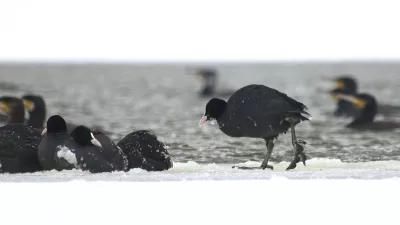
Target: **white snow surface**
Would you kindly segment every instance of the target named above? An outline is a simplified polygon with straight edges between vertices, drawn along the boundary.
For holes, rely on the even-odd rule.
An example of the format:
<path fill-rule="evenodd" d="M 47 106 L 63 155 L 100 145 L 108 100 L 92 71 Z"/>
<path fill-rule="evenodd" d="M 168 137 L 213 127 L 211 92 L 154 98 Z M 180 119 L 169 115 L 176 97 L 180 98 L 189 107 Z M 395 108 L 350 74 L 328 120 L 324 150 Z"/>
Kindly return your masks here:
<path fill-rule="evenodd" d="M 243 170 L 233 169 L 228 164 L 199 164 L 195 162 L 175 163 L 171 170 L 160 172 L 148 172 L 137 168 L 127 172 L 120 172 L 93 174 L 78 170 L 41 172 L 26 174 L 0 174 L 0 203 L 1 221 L 5 224 L 101 224 L 232 224 L 322 224 L 326 225 L 371 223 L 398 224 L 397 208 L 400 197 L 400 163 L 395 161 L 386 161 L 359 163 L 347 163 L 334 159 L 310 159 L 306 167 L 300 164 L 294 171 L 284 171 L 289 162 L 274 164 L 275 170 Z M 249 166 L 258 166 L 261 162 L 245 162 Z"/>
<path fill-rule="evenodd" d="M 398 224 L 398 201 L 400 197 L 400 179 L 370 180 L 290 180 L 282 178 L 274 178 L 270 180 L 164 182 L 109 182 L 103 181 L 89 182 L 82 180 L 66 182 L 44 183 L 1 183 L 1 200 L 0 209 L 2 213 L 2 222 L 6 224 L 117 224 L 254 224 L 348 224 L 361 224 L 367 222 L 371 224 L 383 223 L 388 224 Z"/>

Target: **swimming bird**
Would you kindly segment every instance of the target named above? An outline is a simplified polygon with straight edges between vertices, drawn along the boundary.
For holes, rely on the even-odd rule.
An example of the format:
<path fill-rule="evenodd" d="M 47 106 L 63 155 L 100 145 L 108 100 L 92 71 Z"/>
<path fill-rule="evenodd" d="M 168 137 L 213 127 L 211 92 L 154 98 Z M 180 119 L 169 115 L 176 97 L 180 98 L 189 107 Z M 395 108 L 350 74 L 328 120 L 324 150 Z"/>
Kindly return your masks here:
<path fill-rule="evenodd" d="M 358 114 L 360 110 L 356 107 L 350 102 L 340 99 L 336 98 L 336 93 L 354 94 L 358 92 L 358 87 L 356 82 L 354 78 L 350 75 L 342 75 L 332 80 L 334 81 L 336 85 L 335 89 L 331 90 L 329 93 L 333 100 L 337 102 L 337 105 L 334 114 L 336 116 L 352 117 L 357 115 Z"/>
<path fill-rule="evenodd" d="M 353 95 L 358 93 L 358 83 L 355 77 L 351 75 L 342 75 L 332 80 L 335 82 L 336 86 L 334 90 L 330 91 L 331 95 L 336 101 L 334 93 L 340 91 L 345 94 L 349 95 Z M 339 99 L 337 104 L 338 104 L 337 108 L 334 115 L 341 116 L 348 116 L 352 117 L 357 115 L 359 113 L 359 109 L 349 102 Z M 390 116 L 400 114 L 400 106 L 393 105 L 387 104 L 379 104 L 378 113 L 384 116 Z"/>
<path fill-rule="evenodd" d="M 6 124 L 19 123 L 24 123 L 25 121 L 25 110 L 24 105 L 22 100 L 18 98 L 9 96 L 2 96 L 4 97 L 0 97 L 0 111 L 7 116 L 8 120 L 7 120 Z"/>
<path fill-rule="evenodd" d="M 287 168 L 287 170 L 294 169 L 299 161 L 301 160 L 305 166 L 306 156 L 303 152 L 305 142 L 297 139 L 295 132 L 295 126 L 302 121 L 313 119 L 307 111 L 307 107 L 303 104 L 276 90 L 263 85 L 252 84 L 241 88 L 232 95 L 227 102 L 221 99 L 213 98 L 207 103 L 204 115 L 201 119 L 199 125 L 203 125 L 208 120 L 216 119 L 220 130 L 225 134 L 231 137 L 261 138 L 265 140 L 267 148 L 267 152 L 261 166 L 262 169 L 268 168 L 273 169 L 268 163 L 274 146 L 274 141 L 280 134 L 285 133 L 290 129 L 291 130 L 292 142 L 294 154 L 293 160 Z M 243 169 L 252 169 L 248 167 L 239 167 Z"/>
<path fill-rule="evenodd" d="M 376 98 L 370 94 L 364 93 L 360 93 L 352 95 L 342 94 L 338 94 L 337 97 L 343 100 L 350 102 L 360 109 L 361 111 L 359 115 L 355 116 L 354 120 L 349 124 L 346 127 L 353 129 L 362 130 L 385 131 L 393 130 L 399 128 L 400 128 L 400 124 L 394 121 L 375 121 L 375 118 L 379 110 L 379 107 Z"/>
<path fill-rule="evenodd" d="M 173 167 L 173 163 L 171 157 L 167 149 L 163 143 L 158 140 L 156 135 L 146 130 L 140 130 L 131 133 L 127 135 L 116 144 L 122 149 L 128 158 L 129 164 L 129 169 L 136 168 L 140 168 L 149 171 L 160 171 L 167 170 Z"/>
<path fill-rule="evenodd" d="M 0 172 L 15 173 L 35 172 L 41 170 L 37 155 L 37 150 L 41 139 L 40 130 L 24 124 L 24 109 L 22 101 L 21 99 L 9 97 L 0 97 L 0 110 L 8 115 L 9 119 L 7 125 L 0 127 Z"/>
<path fill-rule="evenodd" d="M 215 69 L 207 68 L 200 68 L 202 69 L 198 69 L 195 71 L 195 75 L 200 78 L 200 79 L 203 83 L 203 88 L 199 91 L 198 95 L 201 97 L 215 97 L 226 98 L 230 96 L 234 91 L 229 90 L 219 91 L 216 90 L 218 74 L 216 70 Z"/>
<path fill-rule="evenodd" d="M 44 100 L 42 96 L 38 95 L 29 94 L 25 95 L 21 98 L 23 101 L 25 109 L 28 111 L 29 117 L 27 123 L 29 125 L 36 128 L 43 128 L 46 118 L 46 105 Z"/>
<path fill-rule="evenodd" d="M 72 131 L 70 135 L 68 134 L 66 122 L 60 115 L 53 115 L 48 120 L 45 128 L 42 133 L 43 139 L 39 146 L 39 160 L 44 169 L 49 170 L 55 169 L 58 170 L 71 169 L 75 168 L 89 171 L 93 173 L 117 171 L 126 171 L 128 164 L 126 157 L 120 148 L 104 134 L 98 132 L 94 132 L 88 128 L 82 125 L 78 126 Z"/>

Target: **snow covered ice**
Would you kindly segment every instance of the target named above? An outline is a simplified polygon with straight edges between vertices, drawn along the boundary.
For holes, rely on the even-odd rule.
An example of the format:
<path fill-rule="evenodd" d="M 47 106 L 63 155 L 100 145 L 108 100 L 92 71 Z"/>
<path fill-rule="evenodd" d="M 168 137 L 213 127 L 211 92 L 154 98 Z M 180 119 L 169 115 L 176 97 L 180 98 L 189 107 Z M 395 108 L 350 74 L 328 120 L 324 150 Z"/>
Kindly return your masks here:
<path fill-rule="evenodd" d="M 306 167 L 299 165 L 295 171 L 284 171 L 288 162 L 274 164 L 275 170 L 245 170 L 231 169 L 232 165 L 200 164 L 195 162 L 175 163 L 172 170 L 161 172 L 147 172 L 140 169 L 134 169 L 128 172 L 119 172 L 95 174 L 78 170 L 41 172 L 28 174 L 0 174 L 1 205 L 2 220 L 15 224 L 88 224 L 136 224 L 140 223 L 153 224 L 250 224 L 257 223 L 336 224 L 345 222 L 347 224 L 369 222 L 374 223 L 397 224 L 397 204 L 400 197 L 400 164 L 396 161 L 357 163 L 345 163 L 335 159 L 310 159 Z M 257 166 L 260 162 L 245 162 L 246 166 Z M 24 217 L 18 214 L 24 210 Z"/>

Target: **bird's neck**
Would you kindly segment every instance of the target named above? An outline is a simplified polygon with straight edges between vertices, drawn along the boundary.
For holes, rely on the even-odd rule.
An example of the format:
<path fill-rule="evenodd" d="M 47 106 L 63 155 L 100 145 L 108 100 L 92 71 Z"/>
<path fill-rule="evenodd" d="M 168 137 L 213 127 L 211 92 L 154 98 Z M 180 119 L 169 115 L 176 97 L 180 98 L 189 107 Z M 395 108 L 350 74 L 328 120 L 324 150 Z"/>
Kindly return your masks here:
<path fill-rule="evenodd" d="M 23 105 L 19 106 L 20 105 L 13 107 L 10 114 L 9 115 L 9 120 L 8 122 L 9 124 L 14 123 L 24 123 L 25 121 L 25 110 Z"/>
<path fill-rule="evenodd" d="M 45 112 L 44 112 L 41 110 L 37 110 L 33 112 L 30 112 L 29 114 L 28 125 L 32 126 L 33 127 L 39 128 L 43 127 L 45 120 Z"/>

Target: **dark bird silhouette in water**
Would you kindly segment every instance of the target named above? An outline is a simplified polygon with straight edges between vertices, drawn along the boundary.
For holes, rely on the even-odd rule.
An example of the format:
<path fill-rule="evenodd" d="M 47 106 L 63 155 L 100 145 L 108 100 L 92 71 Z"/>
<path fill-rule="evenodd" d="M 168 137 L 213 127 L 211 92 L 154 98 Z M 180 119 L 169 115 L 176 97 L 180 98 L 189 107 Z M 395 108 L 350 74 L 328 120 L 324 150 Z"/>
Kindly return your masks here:
<path fill-rule="evenodd" d="M 227 98 L 235 92 L 231 90 L 217 91 L 216 89 L 218 81 L 218 74 L 216 70 L 215 69 L 207 68 L 200 68 L 202 69 L 198 69 L 195 71 L 195 75 L 200 79 L 203 84 L 202 88 L 201 89 L 197 94 L 201 97 L 212 97 Z"/>
<path fill-rule="evenodd" d="M 356 83 L 354 77 L 353 79 L 351 75 L 343 75 L 338 77 L 333 80 L 335 83 L 335 89 L 331 90 L 329 93 L 330 95 L 337 104 L 336 108 L 334 112 L 334 115 L 340 117 L 352 117 L 356 116 L 359 112 L 360 110 L 353 104 L 352 103 L 342 99 L 336 98 L 336 93 L 353 94 L 357 93 L 358 89 L 357 83 Z"/>
<path fill-rule="evenodd" d="M 43 128 L 46 118 L 46 105 L 44 100 L 42 96 L 30 94 L 27 94 L 22 97 L 25 109 L 26 109 L 29 115 L 29 117 L 27 121 L 27 124 L 33 127 L 38 128 Z"/>
<path fill-rule="evenodd" d="M 312 119 L 305 105 L 276 90 L 263 85 L 257 85 L 253 84 L 244 87 L 238 90 L 231 96 L 227 102 L 221 99 L 213 98 L 207 103 L 204 115 L 200 121 L 200 126 L 209 120 L 216 119 L 220 130 L 227 135 L 231 137 L 238 137 L 261 138 L 265 140 L 267 148 L 267 152 L 261 166 L 262 169 L 268 168 L 273 169 L 268 163 L 274 146 L 274 141 L 280 134 L 285 133 L 290 129 L 294 154 L 293 159 L 286 170 L 294 169 L 297 163 L 302 161 L 305 166 L 306 156 L 303 151 L 305 142 L 297 139 L 295 132 L 295 126 L 302 121 L 308 120 Z M 251 167 L 238 167 L 244 169 L 254 169 Z"/>
<path fill-rule="evenodd" d="M 341 116 L 354 117 L 359 113 L 359 109 L 352 104 L 347 101 L 342 100 L 335 97 L 335 93 L 340 92 L 349 95 L 354 95 L 358 93 L 358 87 L 357 80 L 351 75 L 343 75 L 338 77 L 333 80 L 336 85 L 335 89 L 329 92 L 332 98 L 337 101 L 337 108 L 334 114 L 337 116 Z M 379 104 L 378 111 L 377 113 L 386 116 L 390 116 L 400 114 L 400 106 L 396 106 L 388 104 Z"/>
<path fill-rule="evenodd" d="M 20 123 L 24 124 L 25 122 L 25 110 L 24 105 L 22 100 L 18 98 L 9 96 L 2 96 L 4 97 L 0 97 L 0 110 L 3 114 L 7 116 L 7 119 L 6 124 Z"/>
<path fill-rule="evenodd" d="M 9 97 L 0 97 L 0 110 L 8 116 L 9 120 L 5 126 L 0 127 L 0 172 L 5 173 L 20 173 L 41 171 L 41 167 L 39 163 L 37 153 L 39 144 L 41 140 L 40 130 L 34 128 L 28 125 L 24 124 L 24 107 L 21 99 Z"/>
<path fill-rule="evenodd" d="M 167 170 L 173 167 L 173 163 L 170 154 L 165 146 L 162 142 L 158 140 L 156 135 L 146 130 L 140 130 L 131 133 L 127 135 L 117 143 L 117 144 L 128 157 L 129 165 L 129 169 L 136 168 L 140 168 L 149 171 L 160 171 Z"/>
<path fill-rule="evenodd" d="M 89 171 L 93 173 L 119 171 L 126 171 L 128 164 L 127 158 L 120 148 L 104 134 L 98 132 L 94 132 L 88 128 L 82 125 L 78 126 L 68 135 L 66 123 L 64 119 L 58 115 L 54 115 L 48 119 L 46 127 L 42 133 L 43 139 L 39 146 L 39 160 L 44 169 L 49 170 L 55 169 L 58 170 L 71 169 L 75 168 Z"/>
<path fill-rule="evenodd" d="M 372 95 L 365 93 L 361 93 L 352 95 L 342 94 L 337 94 L 337 97 L 341 99 L 349 102 L 360 109 L 360 113 L 356 116 L 355 116 L 353 121 L 345 127 L 353 129 L 361 130 L 384 131 L 388 131 L 400 128 L 400 124 L 394 121 L 375 121 L 375 118 L 379 109 L 378 104 L 376 100 Z"/>

